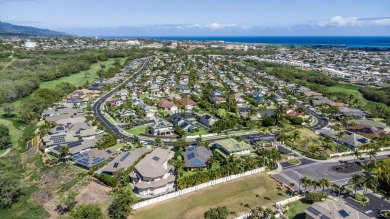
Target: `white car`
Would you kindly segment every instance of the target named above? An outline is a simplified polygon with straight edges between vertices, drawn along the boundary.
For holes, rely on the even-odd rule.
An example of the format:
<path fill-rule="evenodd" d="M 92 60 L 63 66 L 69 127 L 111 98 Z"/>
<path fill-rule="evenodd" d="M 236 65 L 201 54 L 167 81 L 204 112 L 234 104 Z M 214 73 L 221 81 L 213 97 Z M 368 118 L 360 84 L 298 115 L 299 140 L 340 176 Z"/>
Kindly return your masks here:
<path fill-rule="evenodd" d="M 169 139 L 164 139 L 163 142 L 173 142 Z"/>
<path fill-rule="evenodd" d="M 141 140 L 140 143 L 143 144 L 147 145 L 147 142 L 143 140 Z"/>

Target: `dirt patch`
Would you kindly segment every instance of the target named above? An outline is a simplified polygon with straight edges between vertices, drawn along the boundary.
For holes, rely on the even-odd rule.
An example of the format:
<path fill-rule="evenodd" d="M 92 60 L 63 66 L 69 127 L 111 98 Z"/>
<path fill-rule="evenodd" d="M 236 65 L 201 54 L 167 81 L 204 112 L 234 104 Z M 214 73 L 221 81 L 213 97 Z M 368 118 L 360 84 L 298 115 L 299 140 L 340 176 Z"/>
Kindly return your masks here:
<path fill-rule="evenodd" d="M 76 177 L 77 176 L 76 173 L 74 173 L 66 171 L 67 172 L 61 171 L 52 171 L 45 173 L 42 177 L 40 181 L 40 185 L 45 187 L 49 187 L 53 188 L 60 185 L 64 184 L 70 181 Z"/>
<path fill-rule="evenodd" d="M 36 191 L 32 195 L 32 200 L 37 203 L 41 205 L 43 205 L 50 201 L 54 197 L 52 193 L 45 189 L 44 189 Z"/>
<path fill-rule="evenodd" d="M 104 205 L 108 203 L 110 199 L 109 194 L 111 190 L 111 188 L 105 186 L 97 183 L 98 182 L 92 181 L 87 185 L 85 186 L 80 186 L 80 188 L 75 188 L 75 190 L 79 192 L 79 193 L 76 198 L 77 203 L 80 204 L 97 204 Z"/>

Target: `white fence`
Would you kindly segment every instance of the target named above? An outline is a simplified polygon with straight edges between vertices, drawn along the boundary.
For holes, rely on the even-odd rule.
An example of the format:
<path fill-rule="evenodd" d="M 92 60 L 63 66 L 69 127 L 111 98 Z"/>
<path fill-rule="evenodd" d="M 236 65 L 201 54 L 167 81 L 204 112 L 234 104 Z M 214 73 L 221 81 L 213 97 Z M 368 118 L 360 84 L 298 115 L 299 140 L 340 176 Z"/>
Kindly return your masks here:
<path fill-rule="evenodd" d="M 347 155 L 351 155 L 355 152 L 351 150 L 350 151 L 337 153 L 333 154 L 329 154 L 329 157 L 337 157 Z M 378 149 L 381 151 L 390 150 L 390 147 L 385 147 L 383 148 Z M 371 151 L 372 150 L 358 150 L 359 152 L 364 153 Z"/>
<path fill-rule="evenodd" d="M 276 202 L 275 206 L 279 209 L 280 209 L 285 205 L 291 202 L 293 202 L 299 200 L 303 198 L 303 196 L 295 196 L 290 198 L 277 202 Z"/>
<path fill-rule="evenodd" d="M 206 183 L 204 183 L 188 188 L 174 192 L 170 193 L 150 199 L 137 203 L 132 206 L 133 209 L 137 209 L 151 205 L 157 203 L 170 199 L 189 193 L 193 192 L 212 186 L 225 182 L 226 182 L 243 177 L 259 173 L 265 171 L 265 167 L 261 167 L 261 168 L 256 169 L 239 174 L 233 175 L 210 181 Z"/>
<path fill-rule="evenodd" d="M 187 139 L 194 139 L 200 137 L 205 138 L 215 136 L 219 134 L 215 133 L 210 133 L 212 134 L 198 135 L 190 136 L 186 136 Z"/>

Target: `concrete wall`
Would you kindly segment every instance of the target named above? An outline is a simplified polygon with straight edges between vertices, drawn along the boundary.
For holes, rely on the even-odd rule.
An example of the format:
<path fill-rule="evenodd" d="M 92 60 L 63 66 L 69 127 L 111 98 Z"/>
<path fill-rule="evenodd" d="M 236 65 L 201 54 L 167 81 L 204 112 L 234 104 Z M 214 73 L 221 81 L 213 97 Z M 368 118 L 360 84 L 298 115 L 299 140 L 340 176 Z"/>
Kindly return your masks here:
<path fill-rule="evenodd" d="M 132 206 L 133 209 L 137 209 L 151 205 L 157 203 L 170 199 L 193 192 L 218 184 L 247 176 L 259 173 L 265 171 L 265 167 L 261 167 L 261 168 L 256 169 L 239 174 L 229 176 L 214 180 L 191 187 L 185 189 L 170 193 L 157 197 L 150 199 L 137 203 Z"/>
<path fill-rule="evenodd" d="M 350 151 L 338 153 L 333 154 L 329 154 L 329 157 L 337 157 L 347 155 L 351 155 L 355 152 L 351 150 Z M 383 147 L 385 148 L 380 148 L 379 151 L 381 151 L 390 150 L 390 147 Z M 364 153 L 371 151 L 372 150 L 359 150 L 359 152 Z"/>

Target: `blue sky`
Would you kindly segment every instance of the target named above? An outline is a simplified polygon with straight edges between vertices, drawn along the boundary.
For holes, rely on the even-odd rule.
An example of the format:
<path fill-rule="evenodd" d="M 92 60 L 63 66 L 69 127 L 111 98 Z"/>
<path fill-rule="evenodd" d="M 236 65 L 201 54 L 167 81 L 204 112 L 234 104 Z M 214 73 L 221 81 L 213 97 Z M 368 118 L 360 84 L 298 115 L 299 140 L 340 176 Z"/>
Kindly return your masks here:
<path fill-rule="evenodd" d="M 349 36 L 365 36 L 369 35 L 390 36 L 390 0 L 0 0 L 0 20 L 11 23 L 52 29 L 79 35 L 96 36 L 218 36 L 226 35 L 237 36 L 314 36 L 336 36 L 340 35 Z"/>

